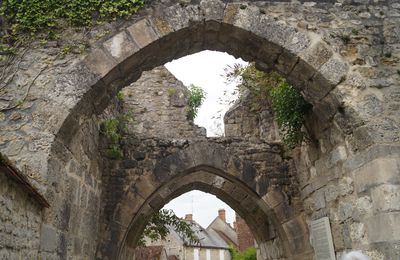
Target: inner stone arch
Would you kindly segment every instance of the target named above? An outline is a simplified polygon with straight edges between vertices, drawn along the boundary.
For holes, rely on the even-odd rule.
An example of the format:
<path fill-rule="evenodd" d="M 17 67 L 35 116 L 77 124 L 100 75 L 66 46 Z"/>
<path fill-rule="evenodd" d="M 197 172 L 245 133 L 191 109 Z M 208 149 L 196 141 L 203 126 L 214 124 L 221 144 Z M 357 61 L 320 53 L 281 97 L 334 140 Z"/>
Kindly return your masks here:
<path fill-rule="evenodd" d="M 245 219 L 251 230 L 257 242 L 260 256 L 260 259 L 270 259 L 285 258 L 287 252 L 291 253 L 286 240 L 281 241 L 277 233 L 282 231 L 275 231 L 275 223 L 271 222 L 276 219 L 273 212 L 260 197 L 241 183 L 237 181 L 232 181 L 221 176 L 207 170 L 199 170 L 204 167 L 200 167 L 187 175 L 177 176 L 173 178 L 158 189 L 144 202 L 142 207 L 133 218 L 126 235 L 126 239 L 121 246 L 119 256 L 120 259 L 129 259 L 129 254 L 132 253 L 131 246 L 135 244 L 139 238 L 143 230 L 146 219 L 153 213 L 161 208 L 171 200 L 191 190 L 198 190 L 215 195 L 230 206 Z M 146 206 L 151 204 L 151 207 Z"/>

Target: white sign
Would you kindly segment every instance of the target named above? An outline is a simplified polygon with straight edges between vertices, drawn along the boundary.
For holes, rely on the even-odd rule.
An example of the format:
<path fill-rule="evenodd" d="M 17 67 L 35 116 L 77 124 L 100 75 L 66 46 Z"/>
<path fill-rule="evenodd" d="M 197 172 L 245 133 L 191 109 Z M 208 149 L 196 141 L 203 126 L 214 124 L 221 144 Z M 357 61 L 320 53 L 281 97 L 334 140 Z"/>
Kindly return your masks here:
<path fill-rule="evenodd" d="M 316 260 L 336 260 L 331 231 L 330 225 L 328 217 L 324 217 L 317 220 L 311 222 L 311 243 L 314 249 Z"/>

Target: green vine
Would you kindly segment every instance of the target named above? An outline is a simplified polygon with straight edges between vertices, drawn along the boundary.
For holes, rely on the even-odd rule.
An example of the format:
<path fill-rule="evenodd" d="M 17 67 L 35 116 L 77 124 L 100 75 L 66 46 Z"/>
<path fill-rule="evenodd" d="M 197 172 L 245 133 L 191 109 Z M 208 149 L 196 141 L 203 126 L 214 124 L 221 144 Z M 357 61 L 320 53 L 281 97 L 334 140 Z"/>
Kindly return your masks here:
<path fill-rule="evenodd" d="M 251 94 L 250 96 L 251 100 L 250 109 L 254 112 L 259 112 L 266 107 L 271 107 L 280 130 L 283 141 L 290 150 L 295 147 L 303 141 L 305 135 L 301 129 L 305 120 L 305 115 L 310 111 L 311 105 L 305 101 L 300 92 L 289 84 L 285 79 L 275 72 L 265 73 L 257 70 L 253 63 L 243 67 L 237 64 L 226 69 L 226 77 L 228 81 L 240 79 L 241 84 L 238 86 L 239 92 L 242 96 L 247 89 Z"/>
<path fill-rule="evenodd" d="M 17 40 L 19 35 L 28 33 L 32 36 L 40 37 L 40 34 L 46 38 L 54 38 L 56 29 L 61 29 L 67 26 L 89 26 L 101 21 L 119 18 L 125 18 L 135 13 L 138 9 L 144 5 L 144 0 L 43 0 L 2 0 L 0 8 L 0 16 L 1 34 L 0 43 L 8 46 Z M 3 52 L 9 48 L 2 46 L 0 49 Z"/>
<path fill-rule="evenodd" d="M 187 112 L 187 119 L 192 120 L 197 116 L 199 107 L 201 106 L 204 101 L 206 95 L 205 91 L 201 88 L 192 84 L 188 87 L 189 92 L 188 101 L 186 110 Z"/>
<path fill-rule="evenodd" d="M 271 90 L 270 94 L 272 103 L 272 108 L 277 122 L 281 132 L 283 133 L 283 141 L 288 147 L 290 149 L 294 148 L 304 140 L 304 132 L 301 131 L 301 129 L 305 120 L 305 115 L 309 112 L 311 105 L 305 101 L 303 97 L 297 89 L 290 85 L 285 81 L 283 81 L 277 86 Z"/>
<path fill-rule="evenodd" d="M 100 133 L 107 138 L 108 143 L 108 147 L 106 150 L 106 154 L 109 158 L 114 159 L 121 159 L 123 156 L 123 151 L 121 145 L 122 138 L 122 134 L 127 128 L 127 124 L 133 122 L 133 116 L 129 114 L 122 114 L 117 117 L 101 121 L 100 124 Z"/>

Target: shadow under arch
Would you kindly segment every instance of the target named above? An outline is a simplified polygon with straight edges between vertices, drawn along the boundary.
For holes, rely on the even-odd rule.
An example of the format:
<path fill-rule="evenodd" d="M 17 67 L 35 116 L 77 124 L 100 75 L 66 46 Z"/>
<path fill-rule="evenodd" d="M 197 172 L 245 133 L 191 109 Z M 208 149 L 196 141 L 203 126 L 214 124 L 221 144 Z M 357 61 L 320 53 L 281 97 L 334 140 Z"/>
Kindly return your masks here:
<path fill-rule="evenodd" d="M 141 235 L 145 227 L 146 222 L 154 212 L 160 209 L 167 203 L 173 199 L 183 194 L 192 190 L 199 190 L 214 195 L 226 203 L 240 215 L 241 215 L 249 226 L 258 244 L 262 259 L 275 259 L 288 257 L 290 260 L 293 256 L 290 243 L 282 227 L 277 219 L 273 210 L 265 202 L 261 197 L 241 181 L 218 169 L 206 165 L 203 165 L 190 169 L 183 173 L 177 175 L 157 189 L 142 205 L 142 206 L 132 219 L 125 236 L 119 248 L 118 259 L 128 259 L 127 255 L 129 251 L 126 247 L 135 246 Z"/>

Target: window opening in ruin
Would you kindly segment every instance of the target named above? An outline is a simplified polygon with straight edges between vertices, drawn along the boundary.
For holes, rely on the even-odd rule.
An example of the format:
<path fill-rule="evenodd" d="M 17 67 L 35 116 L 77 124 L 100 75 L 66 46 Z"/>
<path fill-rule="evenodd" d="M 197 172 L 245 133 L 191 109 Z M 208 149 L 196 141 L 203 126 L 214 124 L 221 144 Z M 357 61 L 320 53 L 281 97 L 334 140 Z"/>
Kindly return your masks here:
<path fill-rule="evenodd" d="M 187 87 L 192 84 L 201 87 L 206 93 L 205 100 L 200 108 L 197 116 L 194 120 L 194 123 L 207 129 L 207 136 L 212 137 L 224 136 L 224 124 L 223 119 L 224 115 L 232 104 L 234 100 L 236 100 L 238 96 L 235 90 L 236 82 L 226 82 L 225 73 L 225 69 L 229 66 L 234 66 L 234 64 L 247 65 L 247 62 L 236 58 L 226 53 L 206 50 L 169 62 L 165 65 L 168 70 Z"/>

